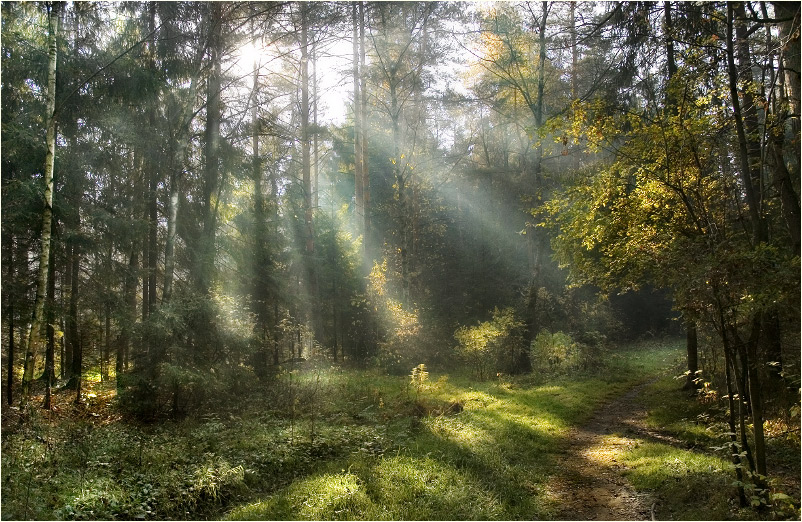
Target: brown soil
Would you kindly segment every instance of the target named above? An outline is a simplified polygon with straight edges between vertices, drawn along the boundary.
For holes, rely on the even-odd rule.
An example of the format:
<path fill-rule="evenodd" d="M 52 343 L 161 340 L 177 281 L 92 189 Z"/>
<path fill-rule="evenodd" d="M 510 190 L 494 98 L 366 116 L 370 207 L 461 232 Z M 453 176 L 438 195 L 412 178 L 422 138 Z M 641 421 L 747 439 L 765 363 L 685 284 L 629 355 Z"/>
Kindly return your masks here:
<path fill-rule="evenodd" d="M 635 439 L 617 434 L 634 431 L 642 433 L 646 431 L 642 421 L 646 413 L 636 400 L 641 390 L 650 383 L 646 383 L 633 388 L 626 394 L 602 407 L 585 426 L 573 429 L 569 436 L 569 444 L 559 458 L 558 467 L 562 472 L 551 480 L 549 493 L 559 506 L 554 518 L 558 520 L 650 520 L 654 518 L 654 503 L 648 495 L 636 492 L 621 473 L 626 467 L 617 461 L 620 454 L 639 442 Z"/>

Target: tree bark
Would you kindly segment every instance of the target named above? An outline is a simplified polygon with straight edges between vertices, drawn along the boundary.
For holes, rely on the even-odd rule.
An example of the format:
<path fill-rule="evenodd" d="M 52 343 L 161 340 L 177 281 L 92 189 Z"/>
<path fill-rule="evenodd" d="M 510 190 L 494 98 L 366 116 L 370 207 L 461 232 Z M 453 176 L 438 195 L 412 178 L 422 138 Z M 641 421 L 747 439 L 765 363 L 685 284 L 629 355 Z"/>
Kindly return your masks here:
<path fill-rule="evenodd" d="M 360 139 L 359 146 L 361 170 L 362 205 L 363 252 L 367 254 L 370 250 L 371 221 L 370 216 L 371 211 L 370 194 L 370 188 L 368 142 L 366 73 L 365 12 L 365 2 L 359 1 L 359 38 L 360 42 L 359 49 L 360 104 Z"/>
<path fill-rule="evenodd" d="M 15 351 L 15 300 L 16 298 L 15 285 L 11 284 L 7 288 L 8 307 L 7 312 L 9 322 L 8 327 L 9 342 L 8 349 L 6 396 L 7 405 L 13 405 L 14 373 Z M 7 281 L 11 282 L 15 280 L 15 251 L 14 238 L 10 236 L 3 241 L 9 253 L 7 264 Z"/>
<path fill-rule="evenodd" d="M 41 250 L 39 258 L 39 270 L 33 319 L 27 345 L 23 381 L 23 399 L 27 399 L 30 391 L 29 387 L 33 377 L 37 354 L 41 340 L 41 332 L 44 320 L 44 304 L 49 272 L 53 194 L 53 179 L 56 145 L 56 81 L 57 43 L 60 3 L 54 2 L 48 6 L 49 11 L 48 24 L 48 78 L 46 120 L 46 142 L 47 150 L 45 160 L 44 178 L 45 190 L 41 226 Z"/>
<path fill-rule="evenodd" d="M 697 382 L 698 372 L 698 342 L 697 327 L 695 323 L 689 322 L 687 326 L 686 344 L 687 358 L 688 374 L 684 389 L 693 390 L 700 388 L 700 384 Z"/>
<path fill-rule="evenodd" d="M 131 331 L 136 320 L 136 302 L 137 280 L 136 273 L 138 269 L 138 248 L 133 246 L 130 253 L 127 271 L 124 276 L 123 291 L 123 297 L 126 317 L 123 322 L 119 338 L 117 343 L 116 364 L 116 371 L 118 378 L 118 386 L 120 383 L 119 376 L 128 370 L 128 359 L 130 350 L 131 336 Z"/>
<path fill-rule="evenodd" d="M 355 194 L 355 210 L 357 229 L 362 233 L 364 242 L 364 191 L 363 162 L 364 156 L 362 152 L 362 98 L 360 76 L 359 2 L 353 2 L 352 7 L 352 19 L 353 33 L 352 42 L 353 52 L 352 73 L 353 77 L 354 107 L 354 172 Z"/>
<path fill-rule="evenodd" d="M 45 368 L 42 378 L 45 383 L 45 395 L 43 405 L 44 409 L 51 410 L 51 404 L 52 386 L 55 380 L 55 312 L 54 308 L 55 304 L 55 272 L 54 268 L 55 260 L 53 245 L 51 243 L 50 255 L 46 310 L 47 324 L 46 328 L 47 336 L 45 364 Z"/>
<path fill-rule="evenodd" d="M 197 248 L 199 257 L 196 261 L 196 283 L 199 291 L 204 295 L 209 294 L 214 270 L 215 248 L 216 208 L 212 201 L 212 195 L 218 191 L 220 172 L 220 158 L 219 147 L 222 112 L 221 91 L 222 28 L 223 20 L 221 3 L 213 2 L 206 5 L 209 10 L 210 39 L 209 46 L 211 72 L 207 80 L 206 123 L 204 138 L 205 146 L 205 158 L 202 201 L 202 231 L 200 243 Z"/>
<path fill-rule="evenodd" d="M 536 312 L 538 290 L 540 286 L 543 252 L 546 247 L 542 231 L 533 226 L 527 226 L 526 237 L 528 242 L 530 278 L 529 289 L 526 299 L 527 316 L 526 320 L 525 341 L 527 346 L 532 342 L 537 334 L 538 326 Z M 547 18 L 549 7 L 547 1 L 541 2 L 542 14 L 539 25 L 538 66 L 537 77 L 537 96 L 534 102 L 534 106 L 530 105 L 534 118 L 535 128 L 539 130 L 543 124 L 543 96 L 545 85 L 546 37 Z M 542 145 L 538 143 L 532 168 L 533 180 L 533 186 L 536 192 L 534 201 L 537 202 L 543 185 L 542 176 L 542 168 L 543 150 Z"/>
<path fill-rule="evenodd" d="M 784 42 L 782 57 L 782 64 L 785 85 L 788 91 L 788 101 L 793 116 L 797 122 L 797 131 L 800 114 L 800 69 L 801 65 L 800 58 L 800 6 L 799 2 L 775 1 L 773 3 L 776 18 L 782 20 L 779 25 L 781 38 Z"/>
<path fill-rule="evenodd" d="M 745 16 L 743 4 L 739 2 L 729 2 L 727 6 L 727 59 L 729 86 L 738 142 L 738 153 L 741 177 L 744 187 L 752 228 L 753 239 L 756 245 L 766 240 L 766 232 L 762 217 L 762 196 L 760 188 L 760 146 L 756 139 L 757 133 L 757 119 L 753 97 L 747 88 L 740 94 L 738 90 L 739 72 L 735 62 L 737 44 L 738 65 L 751 76 L 751 61 L 748 48 L 747 33 L 744 20 Z M 736 21 L 736 13 L 741 20 Z"/>

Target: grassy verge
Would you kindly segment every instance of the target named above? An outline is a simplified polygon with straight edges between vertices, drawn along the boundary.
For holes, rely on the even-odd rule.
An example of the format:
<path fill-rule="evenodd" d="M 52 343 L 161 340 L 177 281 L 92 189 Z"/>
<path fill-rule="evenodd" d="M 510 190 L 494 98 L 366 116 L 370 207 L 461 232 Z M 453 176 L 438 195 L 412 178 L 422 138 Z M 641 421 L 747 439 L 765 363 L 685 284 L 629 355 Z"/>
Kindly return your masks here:
<path fill-rule="evenodd" d="M 558 472 L 554 461 L 570 428 L 586 421 L 600 404 L 657 374 L 681 354 L 678 344 L 637 345 L 606 354 L 604 369 L 582 376 L 533 376 L 478 383 L 462 375 L 432 375 L 419 388 L 409 386 L 409 378 L 390 377 L 373 372 L 310 368 L 284 376 L 240 401 L 239 410 L 157 425 L 132 424 L 112 415 L 100 415 L 88 409 L 51 419 L 34 410 L 22 421 L 4 421 L 2 472 L 2 518 L 61 519 L 400 519 L 517 519 L 548 518 L 551 512 L 545 493 L 547 479 Z"/>
<path fill-rule="evenodd" d="M 770 452 L 792 468 L 791 476 L 796 476 L 796 482 L 787 480 L 788 474 L 770 477 L 773 505 L 761 512 L 740 508 L 737 501 L 734 469 L 729 459 L 726 414 L 722 400 L 699 401 L 681 389 L 676 379 L 666 376 L 648 385 L 639 396 L 648 411 L 645 423 L 647 429 L 670 436 L 671 440 L 659 440 L 640 435 L 638 442 L 618 458 L 628 468 L 626 474 L 635 489 L 650 492 L 655 499 L 658 518 L 681 520 L 720 519 L 799 519 L 799 439 L 774 437 L 769 438 Z"/>

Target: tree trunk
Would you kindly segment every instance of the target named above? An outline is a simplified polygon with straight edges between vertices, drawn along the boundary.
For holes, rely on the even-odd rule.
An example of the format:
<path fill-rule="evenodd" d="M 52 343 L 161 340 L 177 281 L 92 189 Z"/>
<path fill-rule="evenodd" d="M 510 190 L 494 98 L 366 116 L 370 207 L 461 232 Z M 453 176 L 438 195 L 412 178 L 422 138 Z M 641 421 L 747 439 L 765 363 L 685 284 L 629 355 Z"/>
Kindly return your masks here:
<path fill-rule="evenodd" d="M 359 32 L 360 46 L 359 54 L 360 100 L 360 125 L 360 137 L 359 146 L 361 170 L 362 210 L 363 251 L 367 254 L 370 250 L 371 216 L 370 189 L 368 141 L 367 108 L 366 71 L 365 60 L 366 54 L 365 31 L 365 2 L 359 1 Z"/>
<path fill-rule="evenodd" d="M 119 338 L 117 343 L 116 364 L 116 370 L 119 385 L 119 376 L 128 370 L 128 356 L 130 348 L 131 338 L 131 331 L 136 320 L 136 301 L 137 279 L 136 274 L 138 267 L 138 249 L 134 246 L 131 251 L 129 258 L 128 269 L 124 276 L 123 291 L 123 297 L 126 317 L 123 322 Z"/>
<path fill-rule="evenodd" d="M 665 0 L 664 5 L 664 27 L 667 64 L 667 77 L 669 84 L 666 93 L 666 107 L 673 111 L 677 101 L 673 93 L 673 87 L 670 82 L 674 77 L 677 71 L 675 56 L 673 34 L 674 31 L 671 10 L 671 2 Z"/>
<path fill-rule="evenodd" d="M 79 296 L 80 258 L 80 249 L 77 241 L 73 236 L 68 242 L 68 256 L 67 265 L 69 288 L 68 314 L 65 334 L 66 340 L 66 362 L 69 366 L 68 371 L 69 380 L 66 386 L 71 388 L 77 385 L 75 371 L 75 359 L 80 349 L 79 344 L 78 305 Z M 80 229 L 80 209 L 76 208 L 71 218 L 74 234 Z"/>
<path fill-rule="evenodd" d="M 210 37 L 209 48 L 211 69 L 207 82 L 206 123 L 204 138 L 205 146 L 205 158 L 202 201 L 202 232 L 200 242 L 197 248 L 199 258 L 196 263 L 196 283 L 199 291 L 204 295 L 209 294 L 214 270 L 215 249 L 216 208 L 212 203 L 212 195 L 219 190 L 220 164 L 219 142 L 222 113 L 221 92 L 222 28 L 223 20 L 221 3 L 212 2 L 207 5 L 209 11 Z"/>
<path fill-rule="evenodd" d="M 766 451 L 764 431 L 764 420 L 762 400 L 762 386 L 760 376 L 760 365 L 757 351 L 761 328 L 761 313 L 757 313 L 752 321 L 752 330 L 747 344 L 748 360 L 748 376 L 749 400 L 752 412 L 754 447 L 756 470 L 759 475 L 756 479 L 756 484 L 765 488 L 767 471 L 766 460 Z"/>
<path fill-rule="evenodd" d="M 301 104 L 300 108 L 301 126 L 301 151 L 304 200 L 304 227 L 308 294 L 312 302 L 311 321 L 315 334 L 319 336 L 318 291 L 316 282 L 315 242 L 313 213 L 313 194 L 311 174 L 311 151 L 310 104 L 309 49 L 308 4 L 301 3 Z"/>
<path fill-rule="evenodd" d="M 76 404 L 81 403 L 82 397 L 82 367 L 84 338 L 82 333 L 78 343 L 76 351 L 74 352 L 73 363 L 73 372 L 75 383 L 76 396 L 75 401 Z"/>
<path fill-rule="evenodd" d="M 359 11 L 358 2 L 354 2 L 352 6 L 352 17 L 353 35 L 352 39 L 353 53 L 352 72 L 353 78 L 354 104 L 354 172 L 355 194 L 355 211 L 357 230 L 362 233 L 364 246 L 364 187 L 363 164 L 364 156 L 362 152 L 362 98 L 360 78 L 360 62 Z"/>
<path fill-rule="evenodd" d="M 686 348 L 687 352 L 687 358 L 688 374 L 686 382 L 683 388 L 687 390 L 695 390 L 701 387 L 697 381 L 698 375 L 698 342 L 697 327 L 695 323 L 689 322 L 687 325 Z"/>
<path fill-rule="evenodd" d="M 800 114 L 800 61 L 800 6 L 799 2 L 773 1 L 776 18 L 782 20 L 779 25 L 781 39 L 784 43 L 782 57 L 782 66 L 785 77 L 784 82 L 788 92 L 788 100 L 791 111 L 797 123 L 796 131 L 799 129 L 798 125 Z"/>
<path fill-rule="evenodd" d="M 9 321 L 8 326 L 9 343 L 8 348 L 6 397 L 7 404 L 12 406 L 13 402 L 14 374 L 15 348 L 15 301 L 16 297 L 15 286 L 12 284 L 6 287 L 11 291 L 7 291 L 8 305 L 7 313 Z M 13 237 L 7 237 L 3 242 L 8 250 L 9 254 L 7 265 L 7 281 L 12 282 L 15 280 L 15 272 L 14 241 Z"/>
<path fill-rule="evenodd" d="M 540 284 L 543 253 L 546 247 L 542 231 L 533 226 L 527 226 L 526 236 L 528 244 L 530 271 L 530 281 L 526 304 L 527 312 L 525 336 L 525 344 L 529 346 L 537 334 L 538 324 L 536 315 L 537 297 Z M 539 24 L 539 35 L 537 85 L 537 96 L 534 106 L 530 106 L 534 117 L 535 128 L 539 130 L 543 124 L 543 94 L 545 86 L 546 35 L 547 18 L 549 9 L 548 2 L 544 1 L 540 4 L 542 8 L 542 17 Z M 533 186 L 536 192 L 534 202 L 539 201 L 540 193 L 543 187 L 542 175 L 541 170 L 542 166 L 543 150 L 542 145 L 538 144 L 535 150 L 535 156 L 533 166 Z M 525 162 L 522 156 L 522 164 L 525 170 Z"/>
<path fill-rule="evenodd" d="M 736 43 L 739 65 L 741 69 L 751 75 L 751 62 L 748 45 L 743 4 L 737 2 L 727 3 L 727 56 L 728 74 L 733 113 L 738 140 L 738 153 L 741 177 L 744 187 L 751 223 L 754 242 L 756 245 L 766 240 L 766 232 L 762 217 L 762 197 L 760 187 L 760 146 L 756 139 L 757 133 L 757 119 L 754 100 L 748 89 L 738 93 L 739 72 L 735 63 Z M 740 20 L 735 20 L 736 11 Z"/>
<path fill-rule="evenodd" d="M 53 176 L 55 159 L 56 139 L 56 122 L 57 116 L 55 112 L 56 87 L 57 39 L 58 32 L 60 3 L 51 3 L 49 7 L 48 25 L 49 29 L 48 42 L 48 80 L 46 118 L 47 125 L 46 136 L 46 142 L 47 150 L 45 159 L 44 180 L 45 187 L 44 204 L 42 215 L 41 238 L 41 250 L 39 258 L 39 270 L 33 319 L 27 345 L 23 381 L 23 399 L 28 399 L 30 383 L 33 379 L 37 353 L 39 348 L 44 318 L 44 304 L 48 281 L 50 253 L 53 194 Z"/>
<path fill-rule="evenodd" d="M 47 323 L 46 329 L 47 333 L 45 368 L 42 378 L 45 384 L 45 395 L 43 405 L 44 409 L 51 410 L 51 404 L 52 386 L 55 380 L 55 329 L 54 325 L 55 321 L 55 275 L 54 270 L 55 258 L 53 245 L 51 243 L 48 282 L 46 311 Z"/>
<path fill-rule="evenodd" d="M 800 98 L 800 4 L 793 2 L 774 2 L 775 15 L 783 21 L 779 23 L 780 33 L 780 41 L 784 43 L 779 59 L 780 65 L 779 80 L 782 121 L 779 128 L 770 133 L 770 154 L 773 161 L 773 183 L 779 192 L 782 213 L 791 238 L 791 245 L 793 254 L 800 255 L 800 208 L 799 197 L 791 180 L 799 178 L 799 146 L 792 146 L 789 152 L 785 146 L 785 132 L 788 127 L 797 141 L 799 136 Z M 794 172 L 790 172 L 786 159 L 786 152 L 793 153 L 793 160 L 789 162 Z M 767 39 L 772 34 L 767 31 Z"/>

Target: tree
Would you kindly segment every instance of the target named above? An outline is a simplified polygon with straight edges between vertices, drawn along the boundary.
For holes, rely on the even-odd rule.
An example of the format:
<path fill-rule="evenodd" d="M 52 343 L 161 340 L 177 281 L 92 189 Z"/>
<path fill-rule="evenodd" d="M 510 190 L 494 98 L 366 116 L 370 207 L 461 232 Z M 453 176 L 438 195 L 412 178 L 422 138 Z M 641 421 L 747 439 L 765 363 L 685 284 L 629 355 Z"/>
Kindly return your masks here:
<path fill-rule="evenodd" d="M 60 3 L 53 3 L 47 5 L 48 13 L 48 74 L 47 78 L 46 139 L 47 151 L 44 168 L 44 182 L 45 188 L 41 227 L 41 241 L 36 296 L 33 317 L 25 355 L 25 369 L 23 377 L 23 398 L 27 399 L 30 391 L 30 384 L 32 380 L 44 322 L 44 308 L 49 274 L 53 197 L 53 177 L 56 148 L 56 81 L 57 45 Z"/>
<path fill-rule="evenodd" d="M 717 332 L 725 356 L 727 389 L 739 393 L 738 412 L 730 404 L 730 423 L 739 426 L 738 451 L 733 455 L 737 465 L 743 450 L 757 488 L 765 490 L 765 452 L 763 425 L 762 375 L 766 361 L 758 351 L 759 339 L 765 334 L 762 317 L 779 302 L 791 304 L 798 277 L 793 274 L 798 263 L 787 243 L 767 234 L 779 217 L 766 204 L 767 193 L 761 188 L 760 143 L 750 142 L 759 130 L 753 115 L 742 109 L 755 103 L 739 86 L 749 84 L 738 77 L 742 71 L 752 71 L 746 31 L 736 29 L 747 20 L 739 6 L 728 5 L 724 25 L 701 31 L 693 27 L 695 6 L 686 8 L 684 22 L 695 38 L 683 38 L 685 48 L 663 90 L 666 107 L 661 107 L 653 97 L 636 112 L 612 113 L 600 103 L 585 107 L 589 143 L 611 148 L 616 157 L 548 204 L 560 231 L 555 243 L 560 261 L 569 264 L 574 278 L 610 289 L 636 288 L 646 280 L 673 290 L 676 305 L 690 322 L 703 322 Z M 729 92 L 729 103 L 713 93 L 725 85 Z M 749 415 L 753 424 L 752 442 L 746 434 Z M 717 56 L 727 55 L 727 67 L 721 70 Z M 774 276 L 780 270 L 791 283 L 779 282 Z M 738 153 L 734 159 L 727 147 L 732 145 Z M 694 361 L 689 351 L 689 367 Z"/>

